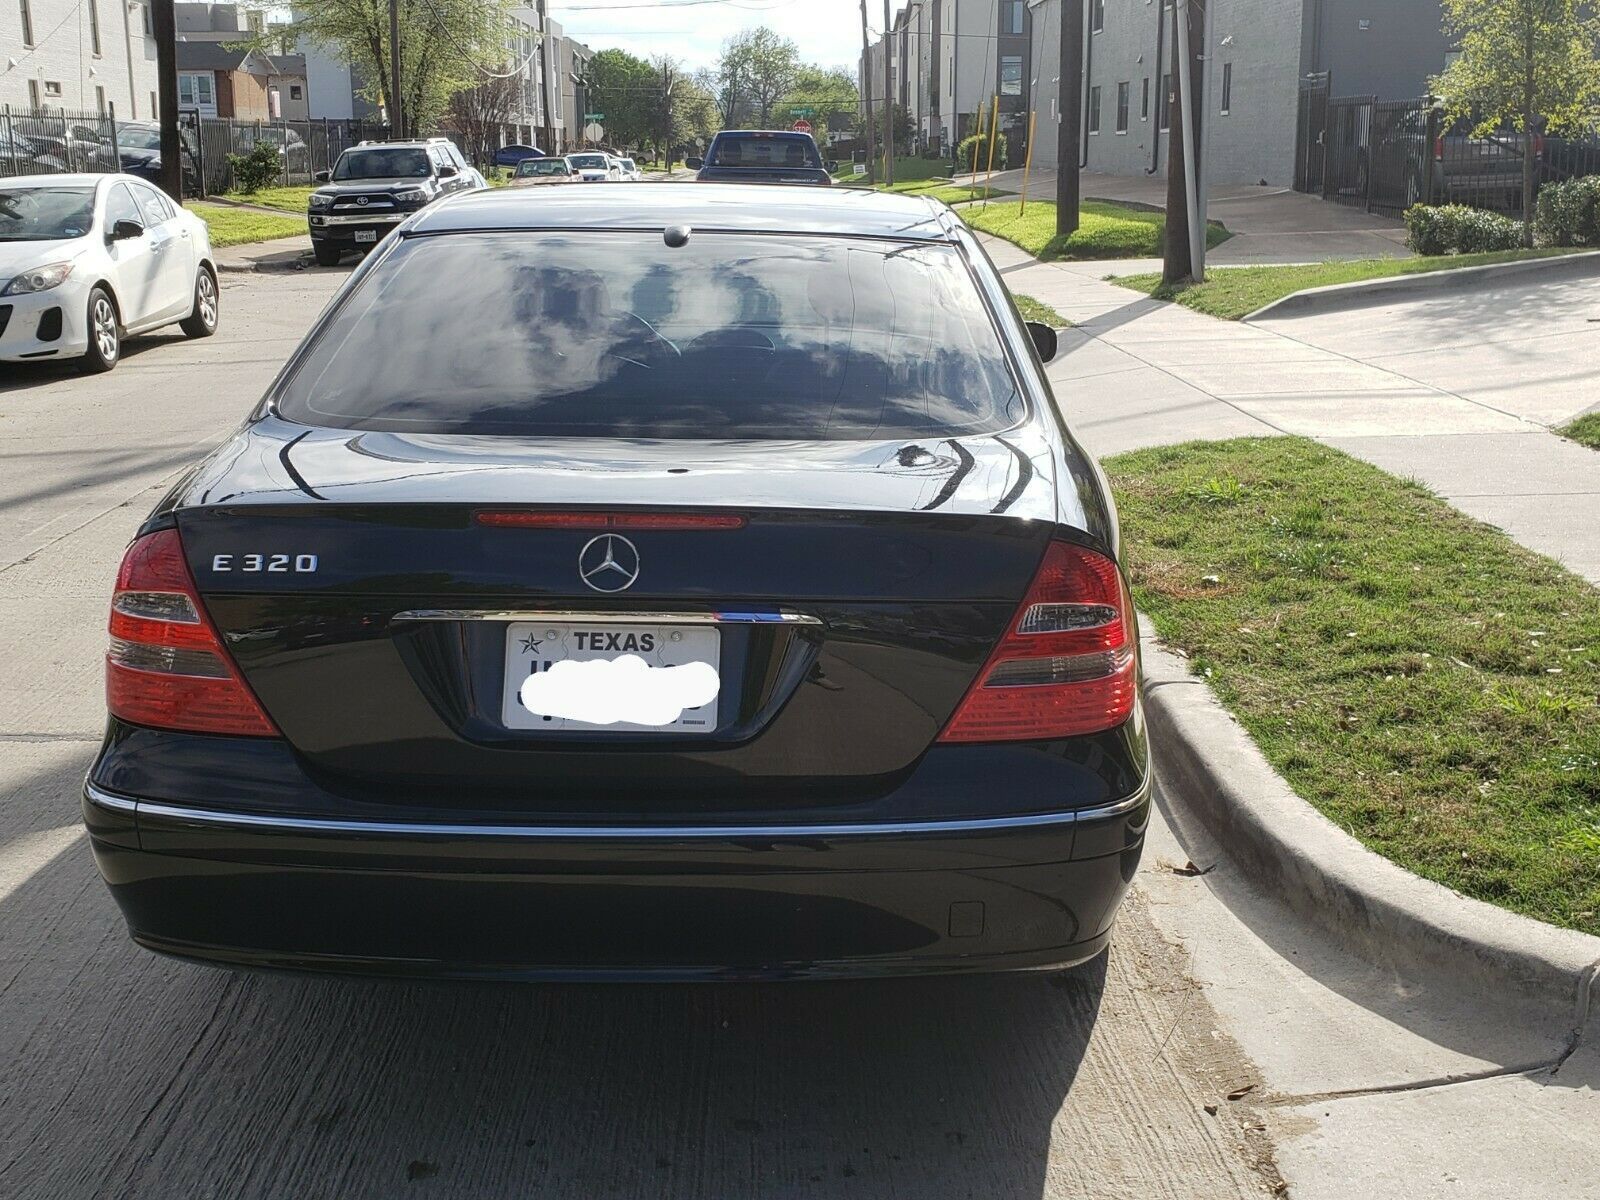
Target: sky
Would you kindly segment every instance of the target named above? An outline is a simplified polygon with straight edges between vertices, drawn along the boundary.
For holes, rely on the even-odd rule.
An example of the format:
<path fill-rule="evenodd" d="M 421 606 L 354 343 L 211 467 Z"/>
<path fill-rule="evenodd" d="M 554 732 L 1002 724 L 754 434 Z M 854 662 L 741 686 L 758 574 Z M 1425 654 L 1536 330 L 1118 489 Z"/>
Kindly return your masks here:
<path fill-rule="evenodd" d="M 563 33 L 597 50 L 616 47 L 646 58 L 663 52 L 681 60 L 688 69 L 713 66 L 724 42 L 738 32 L 764 25 L 797 44 L 801 61 L 855 71 L 861 48 L 860 0 L 720 0 L 716 2 L 685 4 L 680 0 L 556 0 L 547 0 L 547 13 L 563 26 Z M 882 0 L 868 0 L 868 18 L 874 41 L 882 24 Z"/>

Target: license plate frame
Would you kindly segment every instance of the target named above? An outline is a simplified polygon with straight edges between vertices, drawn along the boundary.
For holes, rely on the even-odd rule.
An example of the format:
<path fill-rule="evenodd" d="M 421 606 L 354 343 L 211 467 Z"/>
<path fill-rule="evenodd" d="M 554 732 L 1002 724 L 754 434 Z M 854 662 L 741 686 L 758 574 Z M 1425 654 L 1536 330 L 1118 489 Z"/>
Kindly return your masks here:
<path fill-rule="evenodd" d="M 684 710 L 675 721 L 663 726 L 626 723 L 595 724 L 568 718 L 537 715 L 522 704 L 517 693 L 537 662 L 546 670 L 557 661 L 613 659 L 632 653 L 653 667 L 677 666 L 696 661 L 708 663 L 721 676 L 721 631 L 713 622 L 679 623 L 667 619 L 640 623 L 611 620 L 575 621 L 565 614 L 559 619 L 511 621 L 506 625 L 501 721 L 508 730 L 551 734 L 592 733 L 656 734 L 668 736 L 703 736 L 717 729 L 721 694 L 697 708 Z"/>

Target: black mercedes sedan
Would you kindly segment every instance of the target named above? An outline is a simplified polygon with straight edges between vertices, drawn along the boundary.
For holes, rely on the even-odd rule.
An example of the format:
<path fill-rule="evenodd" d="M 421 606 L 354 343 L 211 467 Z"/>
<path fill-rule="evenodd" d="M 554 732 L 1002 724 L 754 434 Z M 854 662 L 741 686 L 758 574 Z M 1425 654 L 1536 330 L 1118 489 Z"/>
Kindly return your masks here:
<path fill-rule="evenodd" d="M 137 943 L 165 954 L 225 965 L 458 978 L 781 978 L 1063 967 L 1100 953 L 1139 858 L 1151 800 L 1134 618 L 1106 481 L 1065 426 L 1042 369 L 1055 335 L 1023 323 L 983 249 L 947 207 L 922 199 L 842 189 L 642 184 L 632 188 L 467 193 L 414 214 L 352 275 L 237 433 L 188 472 L 139 528 L 114 584 L 106 665 L 109 732 L 84 788 L 94 855 Z"/>

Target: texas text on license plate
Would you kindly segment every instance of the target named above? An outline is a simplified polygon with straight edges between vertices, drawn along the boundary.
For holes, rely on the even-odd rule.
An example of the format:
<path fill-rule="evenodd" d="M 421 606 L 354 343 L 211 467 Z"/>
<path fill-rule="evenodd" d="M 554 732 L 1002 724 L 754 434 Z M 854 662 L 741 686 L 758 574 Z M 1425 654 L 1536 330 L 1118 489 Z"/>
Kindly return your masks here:
<path fill-rule="evenodd" d="M 562 621 L 516 621 L 507 625 L 502 720 L 507 728 L 520 730 L 641 732 L 703 734 L 716 728 L 719 702 L 720 632 L 714 625 Z"/>
<path fill-rule="evenodd" d="M 373 230 L 356 230 L 354 233 L 354 241 L 359 244 L 364 243 L 375 243 L 377 239 L 377 231 Z"/>

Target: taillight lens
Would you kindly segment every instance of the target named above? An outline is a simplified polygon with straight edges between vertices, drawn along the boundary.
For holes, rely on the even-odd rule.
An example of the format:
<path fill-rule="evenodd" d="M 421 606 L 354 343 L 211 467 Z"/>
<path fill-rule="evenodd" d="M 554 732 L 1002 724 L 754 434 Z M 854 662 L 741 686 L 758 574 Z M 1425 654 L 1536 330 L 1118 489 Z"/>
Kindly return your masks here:
<path fill-rule="evenodd" d="M 1436 160 L 1442 161 L 1444 157 L 1444 152 L 1445 140 L 1442 135 L 1437 137 L 1434 146 L 1434 156 Z"/>
<path fill-rule="evenodd" d="M 1116 564 L 1105 556 L 1066 542 L 1051 542 L 1017 614 L 938 739 L 942 742 L 966 743 L 1048 739 L 1102 732 L 1123 723 L 1132 713 L 1137 687 L 1131 602 Z"/>
<path fill-rule="evenodd" d="M 277 729 L 244 682 L 205 613 L 183 555 L 179 532 L 171 528 L 140 537 L 128 549 L 119 570 L 109 623 L 110 645 L 106 660 L 107 706 L 114 716 L 130 723 L 164 729 L 252 736 L 280 736 Z"/>

